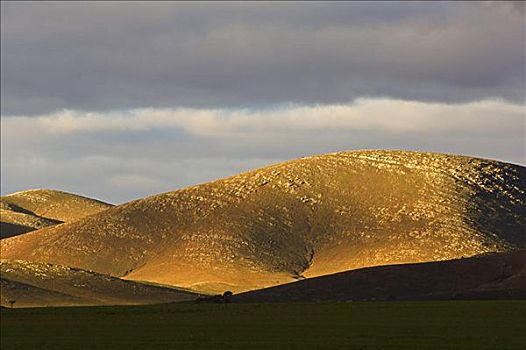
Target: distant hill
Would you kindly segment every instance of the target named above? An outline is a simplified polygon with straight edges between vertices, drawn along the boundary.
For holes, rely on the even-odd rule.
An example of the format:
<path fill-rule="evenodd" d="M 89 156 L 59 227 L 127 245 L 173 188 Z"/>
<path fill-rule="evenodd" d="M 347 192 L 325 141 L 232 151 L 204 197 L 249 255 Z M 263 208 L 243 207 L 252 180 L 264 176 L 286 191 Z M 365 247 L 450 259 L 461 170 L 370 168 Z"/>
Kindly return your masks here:
<path fill-rule="evenodd" d="M 2 206 L 13 211 L 36 215 L 44 218 L 66 222 L 77 220 L 86 216 L 91 215 L 112 207 L 112 205 L 101 201 L 74 194 L 56 190 L 42 189 L 36 189 L 18 192 L 1 197 Z"/>
<path fill-rule="evenodd" d="M 441 154 L 395 151 L 357 151 L 322 155 L 285 162 L 220 180 L 126 203 L 76 221 L 1 240 L 2 257 L 68 265 L 131 279 L 158 282 L 206 292 L 230 290 L 237 292 L 267 287 L 301 279 L 371 266 L 447 260 L 490 252 L 503 252 L 526 247 L 526 167 L 481 159 Z"/>
<path fill-rule="evenodd" d="M 31 214 L 9 210 L 0 209 L 0 238 L 5 238 L 28 232 L 45 227 L 62 223 L 62 221 L 54 220 L 45 218 Z"/>
<path fill-rule="evenodd" d="M 438 300 L 461 299 L 526 299 L 526 250 L 489 254 L 469 258 L 446 261 L 371 267 L 312 278 L 292 283 L 235 295 L 234 302 L 291 302 L 393 300 Z"/>
<path fill-rule="evenodd" d="M 27 190 L 0 197 L 0 238 L 4 238 L 39 229 L 43 227 L 55 225 L 60 223 L 74 221 L 86 216 L 91 215 L 112 207 L 112 205 L 96 200 L 77 195 L 55 190 Z"/>
<path fill-rule="evenodd" d="M 107 305 L 160 303 L 182 301 L 196 299 L 196 294 L 170 288 L 149 285 L 130 281 L 126 281 L 113 277 L 92 272 L 60 265 L 11 260 L 0 260 L 0 267 L 1 274 L 0 281 L 0 304 L 4 306 L 10 306 L 9 301 L 16 300 L 15 307 L 67 306 L 78 305 Z"/>

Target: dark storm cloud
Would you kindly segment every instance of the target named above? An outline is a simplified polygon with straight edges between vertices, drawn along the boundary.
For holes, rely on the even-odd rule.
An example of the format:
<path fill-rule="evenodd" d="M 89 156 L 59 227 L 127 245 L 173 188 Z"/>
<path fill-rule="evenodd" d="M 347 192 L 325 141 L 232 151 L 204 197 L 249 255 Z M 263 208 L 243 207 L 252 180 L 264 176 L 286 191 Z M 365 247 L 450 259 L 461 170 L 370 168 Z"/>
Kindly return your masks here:
<path fill-rule="evenodd" d="M 413 100 L 459 102 L 498 97 L 518 102 L 524 101 L 525 77 L 525 23 L 523 7 L 517 4 L 399 3 L 173 3 L 78 3 L 74 2 L 20 3 L 2 2 L 1 46 L 2 52 L 2 115 L 41 114 L 64 108 L 94 110 L 157 107 L 258 107 L 291 102 L 305 104 L 348 102 L 360 96 L 384 96 Z"/>

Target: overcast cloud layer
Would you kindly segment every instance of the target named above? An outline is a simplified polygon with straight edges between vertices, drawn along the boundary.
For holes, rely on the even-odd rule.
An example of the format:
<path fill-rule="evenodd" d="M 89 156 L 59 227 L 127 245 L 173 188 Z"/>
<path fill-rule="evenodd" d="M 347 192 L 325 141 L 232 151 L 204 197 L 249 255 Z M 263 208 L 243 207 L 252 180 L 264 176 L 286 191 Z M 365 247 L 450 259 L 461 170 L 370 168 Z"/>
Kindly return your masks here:
<path fill-rule="evenodd" d="M 362 96 L 385 96 L 402 99 L 458 102 L 495 97 L 516 101 L 524 101 L 525 75 L 525 25 L 523 5 L 519 3 L 390 3 L 172 3 L 168 2 L 132 3 L 86 3 L 66 2 L 2 3 L 2 115 L 40 114 L 63 108 L 92 110 L 153 107 L 248 107 L 284 103 L 345 103 Z"/>
<path fill-rule="evenodd" d="M 205 3 L 1 2 L 1 58 L 2 194 L 42 186 L 72 191 L 114 202 L 119 202 L 218 178 L 286 159 L 335 151 L 370 148 L 407 149 L 464 154 L 526 164 L 525 148 L 526 16 L 524 3 L 391 2 L 347 3 Z"/>

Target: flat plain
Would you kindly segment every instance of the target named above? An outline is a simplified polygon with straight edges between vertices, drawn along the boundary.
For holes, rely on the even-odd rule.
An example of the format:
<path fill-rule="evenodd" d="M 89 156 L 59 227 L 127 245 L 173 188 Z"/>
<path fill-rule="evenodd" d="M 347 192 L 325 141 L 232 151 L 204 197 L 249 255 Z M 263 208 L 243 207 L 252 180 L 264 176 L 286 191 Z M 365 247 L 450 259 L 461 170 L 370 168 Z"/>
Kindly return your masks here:
<path fill-rule="evenodd" d="M 162 304 L 146 306 L 86 307 L 2 309 L 0 322 L 2 335 L 1 346 L 2 350 L 15 349 L 366 349 L 477 349 L 523 349 L 526 339 L 526 301 L 444 301 L 440 302 L 372 302 L 326 303 L 248 304 Z"/>

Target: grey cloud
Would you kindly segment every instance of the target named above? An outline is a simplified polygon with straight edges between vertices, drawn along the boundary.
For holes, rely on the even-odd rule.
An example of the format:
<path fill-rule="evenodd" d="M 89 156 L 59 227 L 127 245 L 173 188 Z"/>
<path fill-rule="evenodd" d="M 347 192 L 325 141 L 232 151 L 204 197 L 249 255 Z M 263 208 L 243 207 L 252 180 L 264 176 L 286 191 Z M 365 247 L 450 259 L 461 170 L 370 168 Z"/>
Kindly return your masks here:
<path fill-rule="evenodd" d="M 94 110 L 152 107 L 257 107 L 287 103 L 313 104 L 347 102 L 362 96 L 385 96 L 415 100 L 460 102 L 494 97 L 523 102 L 525 85 L 525 13 L 508 5 L 482 5 L 447 3 L 193 3 L 11 3 L 2 2 L 2 115 L 39 114 L 64 108 Z"/>
<path fill-rule="evenodd" d="M 380 141 L 385 149 L 406 149 L 466 154 L 506 160 L 524 164 L 525 154 L 521 147 L 522 138 L 501 136 L 490 139 L 476 135 L 447 135 L 391 134 L 379 131 L 339 132 L 334 131 L 319 135 L 311 133 L 308 137 L 296 135 L 274 137 L 266 142 L 259 140 L 252 142 L 238 139 L 219 144 L 214 139 L 185 140 L 165 138 L 144 148 L 142 143 L 122 145 L 115 149 L 109 135 L 104 141 L 107 146 L 103 147 L 91 138 L 80 138 L 75 141 L 82 152 L 69 151 L 62 139 L 55 142 L 63 145 L 60 157 L 46 147 L 37 152 L 32 148 L 22 147 L 3 157 L 2 190 L 3 194 L 30 188 L 55 188 L 83 194 L 115 203 L 119 203 L 146 196 L 216 179 L 289 159 L 341 150 L 364 149 L 377 149 Z"/>

